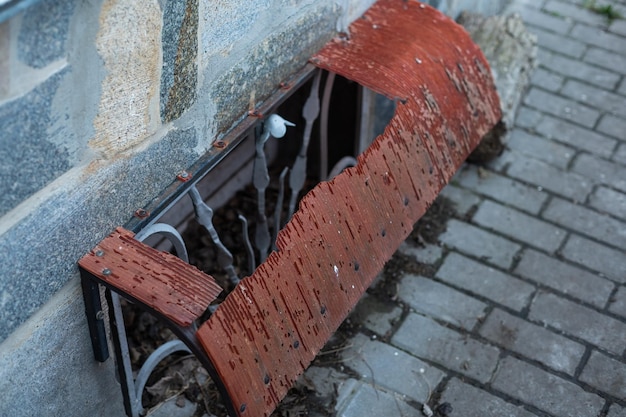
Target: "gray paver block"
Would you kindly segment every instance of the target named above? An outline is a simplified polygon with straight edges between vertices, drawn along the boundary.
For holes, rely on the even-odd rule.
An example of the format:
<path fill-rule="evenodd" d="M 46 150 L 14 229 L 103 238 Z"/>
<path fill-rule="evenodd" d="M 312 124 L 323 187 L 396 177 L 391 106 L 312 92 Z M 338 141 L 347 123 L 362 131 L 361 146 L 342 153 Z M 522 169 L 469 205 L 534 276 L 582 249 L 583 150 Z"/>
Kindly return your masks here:
<path fill-rule="evenodd" d="M 546 193 L 511 179 L 490 171 L 483 170 L 486 174 L 479 174 L 477 167 L 473 166 L 466 166 L 457 176 L 460 185 L 475 192 L 488 196 L 496 200 L 503 202 L 530 213 L 537 214 L 548 197 Z"/>
<path fill-rule="evenodd" d="M 475 223 L 485 228 L 493 230 L 517 240 L 524 242 L 532 246 L 551 252 L 559 248 L 566 235 L 565 231 L 552 225 L 516 210 L 501 205 L 490 201 L 486 200 L 480 206 L 473 219 Z"/>
<path fill-rule="evenodd" d="M 343 403 L 337 403 L 337 417 L 385 416 L 390 414 L 405 416 L 414 416 L 419 415 L 419 411 L 409 405 L 399 396 L 385 391 L 366 383 L 356 383 L 348 388 L 351 390 L 350 395 Z"/>
<path fill-rule="evenodd" d="M 385 335 L 391 330 L 394 323 L 399 320 L 402 314 L 402 309 L 396 305 L 391 305 L 382 302 L 371 296 L 366 294 L 359 302 L 350 316 L 350 318 L 360 323 L 368 329 L 380 335 Z"/>
<path fill-rule="evenodd" d="M 440 279 L 453 285 L 467 290 L 494 301 L 511 309 L 519 311 L 527 305 L 534 290 L 533 286 L 509 275 L 455 253 L 449 253 L 436 275 Z"/>
<path fill-rule="evenodd" d="M 553 369 L 573 375 L 585 351 L 584 346 L 539 326 L 509 314 L 499 309 L 494 309 L 480 329 L 480 334 L 489 340 L 505 348 L 518 353 L 528 358 L 533 359 Z"/>
<path fill-rule="evenodd" d="M 584 238 L 577 235 L 571 235 L 561 252 L 564 257 L 578 264 L 599 272 L 611 279 L 621 283 L 626 283 L 626 255 L 621 251 L 605 246 Z"/>
<path fill-rule="evenodd" d="M 462 252 L 484 259 L 487 262 L 501 267 L 506 269 L 511 265 L 513 258 L 521 247 L 517 244 L 474 226 L 454 219 L 448 222 L 446 231 L 439 236 L 439 240 L 449 247 L 455 248 Z"/>
<path fill-rule="evenodd" d="M 546 11 L 556 13 L 561 16 L 564 16 L 575 21 L 592 25 L 596 25 L 600 26 L 605 24 L 605 19 L 603 16 L 594 13 L 587 9 L 582 7 L 578 4 L 569 4 L 561 2 L 562 1 L 548 0 L 544 6 Z"/>
<path fill-rule="evenodd" d="M 529 319 L 543 323 L 565 333 L 579 338 L 616 354 L 621 355 L 625 348 L 624 339 L 626 332 L 626 324 L 596 311 L 552 294 L 539 292 L 530 307 Z"/>
<path fill-rule="evenodd" d="M 580 205 L 573 204 L 562 199 L 554 198 L 543 213 L 544 218 L 571 229 L 604 242 L 617 248 L 626 248 L 626 223 L 623 222 Z"/>
<path fill-rule="evenodd" d="M 626 121 L 622 116 L 621 118 L 611 115 L 604 115 L 600 121 L 598 125 L 597 130 L 601 132 L 614 137 L 622 141 L 626 141 Z"/>
<path fill-rule="evenodd" d="M 609 213 L 619 218 L 626 220 L 626 193 L 621 193 L 602 186 L 596 189 L 591 195 L 589 199 L 589 205 L 599 211 Z"/>
<path fill-rule="evenodd" d="M 509 148 L 519 151 L 541 160 L 562 169 L 566 168 L 574 155 L 575 150 L 558 142 L 546 140 L 536 135 L 532 134 L 520 129 L 514 129 L 510 135 Z"/>
<path fill-rule="evenodd" d="M 521 105 L 518 110 L 515 121 L 515 126 L 530 129 L 534 129 L 541 121 L 544 115 L 542 113 L 528 107 Z"/>
<path fill-rule="evenodd" d="M 576 159 L 573 165 L 572 170 L 599 183 L 609 185 L 622 191 L 626 192 L 626 166 L 621 165 L 607 161 L 589 154 L 581 154 Z"/>
<path fill-rule="evenodd" d="M 614 72 L 584 63 L 577 59 L 573 59 L 557 54 L 551 54 L 540 64 L 554 72 L 564 75 L 569 78 L 574 78 L 605 89 L 614 89 L 622 76 Z"/>
<path fill-rule="evenodd" d="M 614 313 L 622 316 L 626 318 L 626 287 L 621 286 L 616 293 L 612 301 L 609 305 L 609 310 Z"/>
<path fill-rule="evenodd" d="M 596 351 L 593 351 L 580 377 L 580 380 L 587 383 L 601 391 L 609 394 L 617 398 L 622 400 L 626 398 L 626 363 L 612 359 Z"/>
<path fill-rule="evenodd" d="M 626 36 L 626 21 L 622 19 L 616 19 L 609 27 L 609 31 L 622 36 Z"/>
<path fill-rule="evenodd" d="M 613 283 L 606 279 L 531 249 L 528 249 L 523 255 L 514 272 L 528 279 L 549 287 L 557 291 L 579 299 L 595 305 L 600 308 L 604 307 L 614 287 Z"/>
<path fill-rule="evenodd" d="M 613 157 L 613 160 L 624 165 L 626 165 L 626 143 L 619 146 Z"/>
<path fill-rule="evenodd" d="M 626 408 L 621 407 L 617 404 L 613 404 L 610 409 L 608 415 L 607 413 L 607 417 L 626 417 Z"/>
<path fill-rule="evenodd" d="M 434 245 L 428 244 L 422 247 L 416 247 L 403 242 L 398 249 L 402 254 L 412 257 L 419 262 L 424 264 L 428 264 L 432 265 L 439 261 L 443 255 L 443 251 L 441 247 Z"/>
<path fill-rule="evenodd" d="M 606 50 L 607 49 L 592 47 L 587 50 L 584 56 L 585 61 L 591 64 L 597 65 L 615 72 L 626 73 L 626 57 Z"/>
<path fill-rule="evenodd" d="M 411 312 L 391 340 L 392 343 L 416 356 L 439 364 L 444 367 L 461 373 L 484 383 L 490 380 L 498 362 L 499 350 L 493 346 L 480 342 L 460 333 L 438 324 L 433 320 Z"/>
<path fill-rule="evenodd" d="M 626 79 L 623 79 L 617 91 L 619 93 L 623 95 L 626 95 Z"/>
<path fill-rule="evenodd" d="M 334 369 L 325 367 L 310 366 L 300 378 L 307 381 L 305 383 L 314 389 L 316 397 L 326 398 L 331 400 L 335 393 L 336 388 L 340 389 L 339 387 L 344 385 L 350 378 L 346 375 L 341 373 Z"/>
<path fill-rule="evenodd" d="M 470 330 L 474 327 L 478 320 L 485 316 L 486 304 L 444 285 L 424 277 L 413 275 L 404 275 L 401 280 L 399 292 L 401 298 L 414 310 L 425 315 L 448 322 L 458 327 Z"/>
<path fill-rule="evenodd" d="M 562 34 L 566 34 L 574 24 L 569 20 L 565 19 L 560 16 L 545 13 L 527 4 L 518 4 L 514 3 L 507 12 L 508 13 L 514 12 L 520 14 L 520 15 L 525 23 L 534 26 L 550 30 L 550 31 Z"/>
<path fill-rule="evenodd" d="M 515 157 L 511 162 L 507 171 L 508 175 L 521 181 L 533 184 L 551 191 L 559 195 L 573 199 L 577 201 L 584 201 L 592 188 L 592 180 L 576 173 L 566 172 L 536 159 L 527 157 L 515 152 Z"/>
<path fill-rule="evenodd" d="M 558 92 L 562 86 L 564 82 L 564 78 L 563 76 L 541 67 L 536 69 L 533 73 L 531 77 L 531 84 L 552 92 Z"/>
<path fill-rule="evenodd" d="M 626 43 L 622 37 L 605 31 L 603 27 L 593 27 L 582 24 L 576 24 L 570 33 L 570 36 L 582 42 L 610 50 L 618 53 L 622 55 L 626 55 Z"/>
<path fill-rule="evenodd" d="M 563 417 L 572 417 L 572 410 L 576 411 L 576 416 L 597 416 L 604 404 L 604 400 L 598 395 L 586 392 L 580 387 L 553 374 L 547 372 L 539 368 L 521 361 L 512 357 L 507 357 L 501 361 L 496 377 L 492 384 L 493 388 L 556 416 Z"/>
<path fill-rule="evenodd" d="M 595 108 L 599 109 L 621 116 L 626 116 L 626 97 L 580 82 L 573 80 L 567 80 L 561 91 L 562 94 L 573 99 L 584 103 Z M 604 87 L 611 89 L 613 87 Z"/>
<path fill-rule="evenodd" d="M 568 37 L 548 31 L 536 28 L 530 28 L 531 32 L 537 36 L 537 43 L 541 49 L 549 50 L 559 52 L 574 58 L 579 58 L 584 54 L 585 48 L 585 44 L 576 39 L 572 39 Z M 545 59 L 541 59 L 541 55 L 540 57 L 539 62 L 540 66 Z"/>
<path fill-rule="evenodd" d="M 538 110 L 560 117 L 589 128 L 594 127 L 600 115 L 599 111 L 590 107 L 539 89 L 535 87 L 531 87 L 529 93 L 525 96 L 524 103 Z"/>
<path fill-rule="evenodd" d="M 461 216 L 465 216 L 473 207 L 480 203 L 481 199 L 474 194 L 453 184 L 457 182 L 456 180 L 451 184 L 447 185 L 439 194 L 451 200 L 457 213 Z"/>
<path fill-rule="evenodd" d="M 441 397 L 441 402 L 448 402 L 453 406 L 454 414 L 465 417 L 483 417 L 487 416 L 510 417 L 532 417 L 536 415 L 525 410 L 521 407 L 508 403 L 504 400 L 492 394 L 470 385 L 462 382 L 454 377 L 447 385 Z"/>
<path fill-rule="evenodd" d="M 427 399 L 431 388 L 437 386 L 443 377 L 443 372 L 408 354 L 392 346 L 375 340 L 371 340 L 363 335 L 359 334 L 350 340 L 352 347 L 341 352 L 343 364 L 358 373 L 362 379 L 373 384 L 406 396 L 423 403 Z"/>
<path fill-rule="evenodd" d="M 601 156 L 608 157 L 612 154 L 617 142 L 616 140 L 566 121 L 551 116 L 545 115 L 540 122 L 536 124 L 535 128 L 537 132 L 549 139 L 553 139 L 579 149 L 585 150 Z"/>

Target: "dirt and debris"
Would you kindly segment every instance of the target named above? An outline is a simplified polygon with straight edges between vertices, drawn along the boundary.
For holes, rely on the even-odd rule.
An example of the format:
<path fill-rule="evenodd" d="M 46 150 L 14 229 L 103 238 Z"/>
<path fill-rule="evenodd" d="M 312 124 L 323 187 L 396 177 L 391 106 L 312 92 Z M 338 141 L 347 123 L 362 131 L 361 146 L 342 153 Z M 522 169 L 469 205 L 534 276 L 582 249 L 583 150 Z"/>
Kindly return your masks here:
<path fill-rule="evenodd" d="M 148 410 L 157 408 L 164 402 L 176 398 L 176 404 L 182 407 L 186 400 L 197 406 L 193 417 L 227 417 L 226 410 L 221 401 L 219 392 L 198 360 L 192 355 L 183 352 L 169 356 L 160 363 L 150 377 L 143 394 L 143 405 Z M 227 204 L 214 212 L 214 223 L 224 244 L 233 252 L 235 270 L 242 276 L 248 275 L 246 252 L 243 246 L 242 226 L 237 217 L 239 213 L 254 213 L 256 206 L 254 190 L 249 188 L 240 192 Z M 131 305 L 125 305 L 124 310 L 132 362 L 136 372 L 152 351 L 165 342 L 175 338 L 173 333 L 152 316 Z M 368 292 L 370 296 L 391 307 L 398 303 L 398 291 L 400 279 L 405 272 L 432 278 L 436 270 L 435 266 L 418 262 L 414 257 L 397 252 L 387 264 Z M 329 395 L 319 396 L 314 386 L 302 377 L 274 412 L 273 417 L 313 416 L 322 417 L 335 415 L 336 387 Z M 452 202 L 440 195 L 418 222 L 407 240 L 407 244 L 417 247 L 438 244 L 438 236 L 445 231 L 447 220 L 457 215 Z M 230 285 L 225 273 L 217 269 L 216 252 L 210 238 L 204 228 L 192 220 L 183 236 L 187 246 L 191 263 L 213 276 L 224 286 Z M 341 352 L 350 348 L 350 339 L 361 330 L 365 316 L 355 314 L 346 319 L 311 365 L 321 368 L 332 368 L 350 376 L 350 370 L 343 367 Z M 433 403 L 431 407 L 435 416 L 445 416 L 452 415 L 446 405 Z M 247 214 L 251 220 L 250 230 L 254 230 L 254 216 Z M 277 189 L 269 188 L 268 196 L 275 194 Z M 277 201 L 270 196 L 267 201 Z"/>

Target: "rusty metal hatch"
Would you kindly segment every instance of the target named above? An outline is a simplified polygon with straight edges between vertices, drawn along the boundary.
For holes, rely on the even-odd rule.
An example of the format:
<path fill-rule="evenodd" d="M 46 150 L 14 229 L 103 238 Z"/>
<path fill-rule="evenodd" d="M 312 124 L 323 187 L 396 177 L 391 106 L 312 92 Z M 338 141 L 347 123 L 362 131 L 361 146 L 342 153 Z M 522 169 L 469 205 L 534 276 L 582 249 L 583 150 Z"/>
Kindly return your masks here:
<path fill-rule="evenodd" d="M 278 236 L 277 249 L 253 274 L 242 281 L 198 332 L 199 339 L 223 381 L 232 381 L 227 391 L 238 415 L 262 416 L 271 412 L 354 306 L 380 270 L 473 148 L 500 118 L 498 99 L 485 58 L 463 29 L 433 8 L 414 1 L 381 0 L 350 27 L 349 38 L 336 38 L 310 60 L 315 65 L 353 80 L 398 102 L 395 114 L 385 131 L 358 160 L 358 166 L 349 168 L 329 182 L 321 183 L 300 202 L 300 209 Z"/>

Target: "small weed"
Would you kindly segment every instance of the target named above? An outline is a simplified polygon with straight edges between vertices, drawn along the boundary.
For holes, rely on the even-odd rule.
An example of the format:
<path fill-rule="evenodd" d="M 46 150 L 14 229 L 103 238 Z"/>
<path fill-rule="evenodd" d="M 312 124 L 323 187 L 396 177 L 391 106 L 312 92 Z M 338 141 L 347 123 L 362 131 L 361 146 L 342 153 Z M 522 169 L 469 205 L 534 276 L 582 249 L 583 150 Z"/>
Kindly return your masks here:
<path fill-rule="evenodd" d="M 618 19 L 623 19 L 623 15 L 611 5 L 598 5 L 596 0 L 585 0 L 583 3 L 583 7 L 597 14 L 605 16 L 609 24 Z"/>

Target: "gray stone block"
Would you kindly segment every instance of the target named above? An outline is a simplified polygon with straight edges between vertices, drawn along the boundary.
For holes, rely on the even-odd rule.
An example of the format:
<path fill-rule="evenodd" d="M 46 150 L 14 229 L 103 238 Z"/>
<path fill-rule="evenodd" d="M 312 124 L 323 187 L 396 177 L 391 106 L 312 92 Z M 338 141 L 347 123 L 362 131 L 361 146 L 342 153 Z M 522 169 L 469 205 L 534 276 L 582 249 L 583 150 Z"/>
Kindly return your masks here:
<path fill-rule="evenodd" d="M 552 51 L 560 53 L 573 58 L 581 58 L 587 48 L 584 43 L 578 40 L 556 33 L 547 30 L 539 29 L 534 27 L 530 29 L 537 37 L 537 42 L 540 48 L 544 50 L 544 53 L 540 53 L 538 61 L 539 65 L 543 65 L 543 62 L 546 62 L 545 58 L 548 54 L 545 53 L 545 51 Z"/>
<path fill-rule="evenodd" d="M 589 199 L 589 205 L 602 213 L 608 213 L 619 218 L 626 220 L 626 193 L 621 193 L 600 185 L 592 194 Z"/>
<path fill-rule="evenodd" d="M 130 221 L 135 210 L 147 204 L 175 179 L 176 173 L 192 164 L 198 158 L 194 151 L 198 139 L 194 130 L 173 130 L 159 142 L 133 158 L 117 160 L 98 174 L 74 183 L 71 179 L 18 224 L 0 236 L 0 292 L 4 304 L 0 314 L 0 340 L 4 340 L 18 325 L 22 323 L 69 280 L 77 276 L 76 261 L 117 226 Z"/>
<path fill-rule="evenodd" d="M 621 118 L 610 115 L 606 115 L 602 117 L 596 130 L 616 138 L 622 141 L 626 141 L 626 121 L 623 117 Z"/>
<path fill-rule="evenodd" d="M 620 286 L 618 290 L 613 299 L 609 305 L 609 310 L 614 313 L 623 316 L 621 317 L 626 317 L 626 287 Z"/>
<path fill-rule="evenodd" d="M 386 416 L 392 411 L 400 415 L 411 416 L 418 415 L 419 411 L 407 404 L 401 396 L 383 390 L 378 387 L 368 383 L 356 383 L 352 388 L 351 397 L 345 401 L 345 403 L 338 404 L 336 417 Z"/>
<path fill-rule="evenodd" d="M 596 351 L 593 351 L 580 377 L 580 380 L 589 384 L 602 392 L 607 393 L 618 399 L 622 399 L 626 398 L 626 384 L 623 382 L 626 381 L 626 364 L 622 362 L 608 357 Z"/>
<path fill-rule="evenodd" d="M 526 154 L 530 156 L 562 169 L 566 168 L 576 153 L 576 149 L 560 144 L 558 142 L 546 140 L 540 136 L 528 132 L 520 129 L 515 129 L 510 133 L 508 145 L 510 148 Z"/>
<path fill-rule="evenodd" d="M 619 116 L 626 117 L 626 98 L 621 95 L 584 83 L 573 80 L 567 80 L 560 93 L 565 96 L 586 104 L 593 107 Z M 607 89 L 613 89 L 609 85 Z"/>
<path fill-rule="evenodd" d="M 621 407 L 617 404 L 613 404 L 610 409 L 608 415 L 607 413 L 607 417 L 626 417 L 626 408 Z"/>
<path fill-rule="evenodd" d="M 626 283 L 626 256 L 623 251 L 614 249 L 597 243 L 576 235 L 572 235 L 568 240 L 562 251 L 564 257 L 584 267 L 592 269 L 601 273 L 605 276 L 620 283 Z"/>
<path fill-rule="evenodd" d="M 594 65 L 597 65 L 612 71 L 624 74 L 626 73 L 626 56 L 621 55 L 610 52 L 602 48 L 591 47 L 585 52 L 584 61 Z"/>
<path fill-rule="evenodd" d="M 499 350 L 492 346 L 478 341 L 438 324 L 432 320 L 412 313 L 405 320 L 392 339 L 393 344 L 420 358 L 437 363 L 443 367 L 463 374 L 484 383 L 490 380 L 498 362 Z"/>
<path fill-rule="evenodd" d="M 487 339 L 506 349 L 513 351 L 523 356 L 537 361 L 557 371 L 564 372 L 573 376 L 585 350 L 584 346 L 537 325 L 528 322 L 520 318 L 513 316 L 498 309 L 494 309 L 480 329 L 480 334 Z"/>
<path fill-rule="evenodd" d="M 4 214 L 65 172 L 70 168 L 70 157 L 66 149 L 52 142 L 48 130 L 56 121 L 50 107 L 60 83 L 68 74 L 70 70 L 66 67 L 53 75 L 25 95 L 0 106 L 0 124 L 2 131 L 0 138 L 0 205 L 0 215 Z"/>
<path fill-rule="evenodd" d="M 620 79 L 620 75 L 612 71 L 610 71 L 582 62 L 579 60 L 570 58 L 557 54 L 544 55 L 544 61 L 541 62 L 541 65 L 551 70 L 568 78 L 573 78 L 609 90 L 615 88 Z"/>
<path fill-rule="evenodd" d="M 56 60 L 64 58 L 66 54 L 66 46 L 71 19 L 76 4 L 76 0 L 52 0 L 37 4 L 37 6 L 28 8 L 24 14 L 18 37 L 17 54 L 20 60 L 33 68 L 42 68 Z"/>
<path fill-rule="evenodd" d="M 427 278 L 413 275 L 404 275 L 401 281 L 399 291 L 400 298 L 405 302 L 415 311 L 428 316 L 448 322 L 458 327 L 471 331 L 478 321 L 484 318 L 487 305 L 447 286 Z"/>
<path fill-rule="evenodd" d="M 359 302 L 348 319 L 354 322 L 361 323 L 364 327 L 384 337 L 392 328 L 395 323 L 400 320 L 402 314 L 402 310 L 399 306 L 381 302 L 375 298 L 366 294 Z"/>
<path fill-rule="evenodd" d="M 511 404 L 492 394 L 468 384 L 464 383 L 454 377 L 447 385 L 441 397 L 441 402 L 447 402 L 452 405 L 454 414 L 458 414 L 464 417 L 482 417 L 489 416 L 512 417 L 533 417 L 536 415 L 524 410 L 521 406 Z"/>
<path fill-rule="evenodd" d="M 609 185 L 626 193 L 626 166 L 624 166 L 607 161 L 588 154 L 580 154 L 575 160 L 571 170 L 599 183 Z"/>
<path fill-rule="evenodd" d="M 450 253 L 439 270 L 436 276 L 446 282 L 494 301 L 513 310 L 520 311 L 527 305 L 534 290 L 533 286 L 487 266 L 455 253 Z"/>
<path fill-rule="evenodd" d="M 0 403 L 0 415 L 17 417 L 48 416 L 85 416 L 104 417 L 125 415 L 120 387 L 117 381 L 114 360 L 109 358 L 104 364 L 94 361 L 90 338 L 85 318 L 80 286 L 78 280 L 74 280 L 60 291 L 27 322 L 12 335 L 11 339 L 0 344 L 0 388 L 3 399 Z"/>
<path fill-rule="evenodd" d="M 605 31 L 603 27 L 593 27 L 582 24 L 576 24 L 570 33 L 570 36 L 582 42 L 592 45 L 607 49 L 622 55 L 626 55 L 626 44 L 623 37 Z"/>
<path fill-rule="evenodd" d="M 593 416 L 598 415 L 604 404 L 604 400 L 598 395 L 586 392 L 580 387 L 555 375 L 511 357 L 507 357 L 501 361 L 497 374 L 492 384 L 493 388 L 539 409 L 560 417 L 572 417 L 572 410 L 576 410 L 576 415 L 585 416 Z"/>
<path fill-rule="evenodd" d="M 524 99 L 525 104 L 536 109 L 573 122 L 589 128 L 593 128 L 598 120 L 600 114 L 598 110 L 590 107 L 548 92 L 532 87 Z"/>
<path fill-rule="evenodd" d="M 546 286 L 556 291 L 595 305 L 599 308 L 604 307 L 614 287 L 612 282 L 596 274 L 591 273 L 536 251 L 530 249 L 525 251 L 514 272 L 525 278 Z"/>

